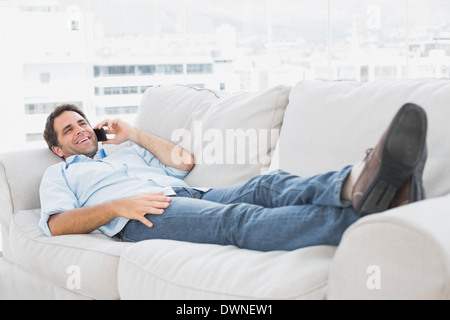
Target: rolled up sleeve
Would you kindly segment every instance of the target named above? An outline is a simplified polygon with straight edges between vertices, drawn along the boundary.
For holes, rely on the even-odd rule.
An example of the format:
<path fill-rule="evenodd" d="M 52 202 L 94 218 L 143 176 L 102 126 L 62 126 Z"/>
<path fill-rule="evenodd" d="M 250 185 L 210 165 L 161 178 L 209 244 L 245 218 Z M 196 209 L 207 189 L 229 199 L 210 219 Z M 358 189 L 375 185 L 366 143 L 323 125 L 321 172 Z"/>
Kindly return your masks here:
<path fill-rule="evenodd" d="M 39 225 L 44 232 L 46 236 L 52 237 L 48 224 L 48 220 L 52 215 L 79 208 L 79 204 L 77 199 L 67 183 L 63 171 L 63 163 L 48 168 L 43 177 L 40 187 L 41 217 L 40 218 Z"/>
<path fill-rule="evenodd" d="M 168 176 L 176 178 L 182 180 L 189 174 L 189 171 L 183 171 L 173 167 L 168 166 L 164 164 L 156 157 L 146 149 L 136 145 L 134 149 L 147 164 L 151 167 L 159 168 L 160 169 L 164 171 Z"/>

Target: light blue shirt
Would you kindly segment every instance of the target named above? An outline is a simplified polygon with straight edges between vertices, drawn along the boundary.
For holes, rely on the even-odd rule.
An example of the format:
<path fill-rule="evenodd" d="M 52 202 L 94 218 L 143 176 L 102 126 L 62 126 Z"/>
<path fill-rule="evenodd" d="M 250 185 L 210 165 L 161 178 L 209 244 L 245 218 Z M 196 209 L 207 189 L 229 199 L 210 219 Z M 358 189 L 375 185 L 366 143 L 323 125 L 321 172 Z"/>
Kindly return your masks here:
<path fill-rule="evenodd" d="M 77 155 L 67 158 L 65 162 L 58 163 L 48 168 L 43 177 L 40 187 L 41 215 L 39 225 L 47 236 L 51 236 L 47 221 L 51 215 L 87 206 L 93 206 L 113 200 L 132 197 L 144 193 L 153 193 L 164 191 L 165 195 L 176 195 L 171 187 L 189 187 L 183 180 L 188 173 L 162 164 L 152 153 L 137 145 L 124 148 L 107 156 L 104 149 L 100 149 L 93 159 L 82 155 Z M 102 232 L 111 237 L 120 232 L 129 220 L 125 218 L 119 217 L 98 229 Z"/>

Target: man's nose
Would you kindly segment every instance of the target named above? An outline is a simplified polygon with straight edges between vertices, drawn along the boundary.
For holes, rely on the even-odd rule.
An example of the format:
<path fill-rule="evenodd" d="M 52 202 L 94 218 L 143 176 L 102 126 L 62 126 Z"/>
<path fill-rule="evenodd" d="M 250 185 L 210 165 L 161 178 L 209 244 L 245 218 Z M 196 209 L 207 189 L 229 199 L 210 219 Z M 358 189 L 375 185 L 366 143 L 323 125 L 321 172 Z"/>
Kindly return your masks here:
<path fill-rule="evenodd" d="M 77 126 L 77 135 L 81 134 L 79 133 L 84 133 L 85 131 L 85 129 L 81 126 Z"/>

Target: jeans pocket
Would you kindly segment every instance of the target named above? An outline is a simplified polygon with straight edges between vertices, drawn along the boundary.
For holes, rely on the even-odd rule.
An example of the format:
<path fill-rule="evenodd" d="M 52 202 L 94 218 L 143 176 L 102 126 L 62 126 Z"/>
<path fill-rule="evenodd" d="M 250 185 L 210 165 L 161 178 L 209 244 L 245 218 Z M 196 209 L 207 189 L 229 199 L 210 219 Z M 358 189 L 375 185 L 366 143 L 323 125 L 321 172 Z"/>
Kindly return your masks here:
<path fill-rule="evenodd" d="M 204 192 L 195 189 L 183 187 L 173 187 L 174 192 L 180 197 L 185 197 L 197 199 L 201 199 L 202 197 Z"/>

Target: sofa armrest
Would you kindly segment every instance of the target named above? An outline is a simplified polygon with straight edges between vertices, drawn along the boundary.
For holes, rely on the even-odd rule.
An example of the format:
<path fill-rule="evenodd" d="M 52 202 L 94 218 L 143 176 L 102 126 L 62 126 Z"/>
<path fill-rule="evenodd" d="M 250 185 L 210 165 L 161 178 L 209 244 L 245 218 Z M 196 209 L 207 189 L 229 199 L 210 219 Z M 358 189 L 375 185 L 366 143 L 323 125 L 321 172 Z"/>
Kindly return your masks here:
<path fill-rule="evenodd" d="M 345 233 L 335 255 L 329 277 L 328 299 L 409 299 L 413 300 L 432 299 L 449 299 L 450 273 L 450 196 L 428 200 L 397 208 L 381 214 L 372 215 L 361 219 L 349 228 Z"/>
<path fill-rule="evenodd" d="M 3 240 L 2 244 L 5 257 L 8 257 L 9 237 L 9 227 L 13 213 L 23 210 L 35 209 L 40 207 L 39 191 L 39 187 L 42 176 L 45 171 L 49 166 L 62 160 L 55 155 L 47 148 L 39 148 L 0 154 L 0 218 L 1 232 Z"/>
<path fill-rule="evenodd" d="M 16 212 L 23 210 L 35 209 L 40 207 L 39 192 L 39 186 L 43 175 L 45 171 L 49 166 L 62 160 L 46 148 L 32 149 L 8 153 L 0 154 L 0 172 L 2 179 L 0 190 L 2 194 L 0 198 L 2 207 L 7 206 L 9 210 L 9 215 Z"/>

